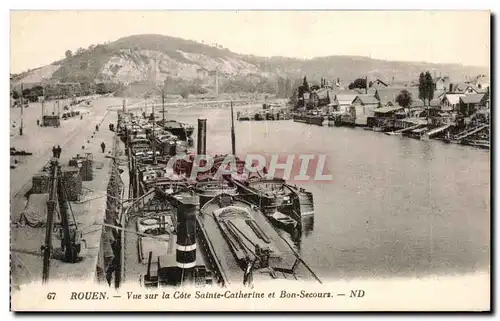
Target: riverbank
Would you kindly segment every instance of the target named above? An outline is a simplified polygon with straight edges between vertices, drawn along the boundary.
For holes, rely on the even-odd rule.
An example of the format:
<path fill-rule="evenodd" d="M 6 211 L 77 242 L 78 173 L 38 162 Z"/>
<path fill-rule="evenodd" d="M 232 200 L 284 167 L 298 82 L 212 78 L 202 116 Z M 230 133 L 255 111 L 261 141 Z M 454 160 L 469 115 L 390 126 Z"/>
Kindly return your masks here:
<path fill-rule="evenodd" d="M 45 227 L 33 228 L 23 224 L 20 219 L 28 201 L 27 197 L 32 186 L 32 176 L 41 170 L 44 165 L 49 161 L 52 154 L 52 146 L 60 145 L 62 150 L 60 161 L 62 165 L 67 166 L 70 159 L 78 154 L 83 156 L 87 153 L 91 153 L 93 158 L 93 180 L 83 182 L 82 194 L 79 201 L 71 202 L 71 209 L 86 242 L 82 249 L 83 261 L 75 264 L 66 263 L 52 258 L 49 279 L 66 280 L 72 279 L 91 280 L 95 279 L 95 274 L 101 234 L 101 224 L 105 215 L 107 186 L 110 161 L 106 156 L 111 146 L 114 133 L 107 128 L 108 122 L 116 122 L 116 113 L 109 113 L 107 106 L 118 103 L 116 98 L 102 98 L 95 101 L 89 109 L 89 113 L 80 118 L 73 118 L 62 122 L 61 127 L 57 128 L 36 126 L 36 119 L 41 113 L 40 107 L 35 104 L 24 110 L 25 127 L 23 136 L 18 136 L 11 138 L 11 146 L 32 152 L 33 156 L 27 156 L 15 169 L 11 170 L 11 283 L 14 288 L 27 283 L 41 279 L 42 273 L 42 258 L 40 248 L 44 244 L 45 232 Z M 46 205 L 43 201 L 39 206 L 39 211 L 44 223 L 46 214 Z M 54 235 L 53 240 L 54 249 L 60 249 L 60 240 Z M 101 142 L 105 142 L 108 147 L 105 153 L 101 153 L 100 146 Z M 99 131 L 94 130 L 96 125 L 100 127 Z"/>

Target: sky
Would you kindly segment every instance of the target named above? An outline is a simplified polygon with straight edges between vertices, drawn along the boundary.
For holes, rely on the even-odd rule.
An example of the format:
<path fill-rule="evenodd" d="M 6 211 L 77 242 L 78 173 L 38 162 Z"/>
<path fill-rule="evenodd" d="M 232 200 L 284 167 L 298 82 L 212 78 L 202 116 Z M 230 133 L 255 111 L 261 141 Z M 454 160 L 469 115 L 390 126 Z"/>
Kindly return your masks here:
<path fill-rule="evenodd" d="M 486 11 L 241 11 L 46 11 L 11 11 L 11 73 L 16 73 L 49 64 L 64 57 L 65 51 L 116 40 L 122 37 L 137 34 L 160 34 L 208 43 L 217 43 L 237 53 L 265 56 L 281 56 L 303 58 L 333 55 L 348 55 L 367 56 L 378 59 L 408 61 L 422 61 L 438 63 L 457 63 L 465 65 L 490 66 L 490 13 Z"/>

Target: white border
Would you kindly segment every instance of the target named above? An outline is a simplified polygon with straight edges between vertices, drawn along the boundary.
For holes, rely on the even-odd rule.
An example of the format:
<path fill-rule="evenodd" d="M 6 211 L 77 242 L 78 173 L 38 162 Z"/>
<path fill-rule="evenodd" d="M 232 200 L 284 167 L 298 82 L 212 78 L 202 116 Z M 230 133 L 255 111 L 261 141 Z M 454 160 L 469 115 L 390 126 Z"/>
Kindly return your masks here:
<path fill-rule="evenodd" d="M 9 88 L 7 75 L 9 71 L 9 36 L 10 30 L 9 9 L 47 9 L 51 10 L 60 9 L 120 9 L 124 10 L 165 9 L 209 9 L 213 10 L 220 9 L 265 9 L 269 10 L 286 9 L 303 9 L 307 10 L 316 9 L 400 9 L 437 9 L 442 10 L 446 9 L 459 10 L 471 9 L 476 10 L 490 9 L 495 13 L 499 13 L 499 0 L 483 0 L 465 1 L 459 0 L 443 0 L 439 1 L 433 0 L 392 1 L 384 0 L 372 1 L 368 0 L 348 1 L 341 3 L 333 3 L 329 1 L 310 0 L 302 2 L 296 1 L 269 1 L 257 0 L 242 2 L 213 0 L 209 2 L 201 0 L 195 1 L 181 1 L 171 2 L 146 0 L 136 1 L 116 1 L 105 4 L 101 1 L 89 0 L 84 2 L 68 1 L 11 1 L 2 1 L 1 34 L 4 46 L 2 66 L 2 80 L 6 82 L 1 87 L 4 105 L 2 112 L 8 113 Z M 5 258 L 1 273 L 5 281 L 2 292 L 2 302 L 8 303 L 7 290 L 9 286 L 9 263 Z M 9 114 L 0 118 L 3 123 L 0 128 L 5 132 L 2 136 L 2 150 L 6 152 L 9 144 L 7 132 Z M 4 230 L 4 237 L 1 257 L 6 258 L 9 254 L 9 239 L 5 236 L 9 234 L 9 226 L 6 221 L 0 225 Z M 5 179 L 1 195 L 4 199 L 1 203 L 4 207 L 4 217 L 9 217 L 9 201 L 7 192 L 10 183 Z M 4 177 L 8 176 L 8 167 L 6 156 L 0 168 L 5 171 Z M 106 315 L 104 316 L 91 316 L 92 319 L 109 318 L 114 316 Z M 276 315 L 269 316 L 257 315 L 258 319 L 267 318 L 276 318 Z M 495 40 L 498 41 L 498 33 L 494 31 Z M 13 314 L 8 314 L 7 318 L 13 318 Z M 497 85 L 492 89 L 497 93 Z M 495 123 L 499 120 L 498 111 Z M 494 228 L 498 228 L 498 219 Z M 435 318 L 435 316 L 426 316 L 426 318 Z M 496 71 L 492 77 L 496 79 Z M 491 108 L 497 108 L 496 104 Z M 43 316 L 52 318 L 54 316 Z M 170 318 L 175 316 L 166 316 Z"/>

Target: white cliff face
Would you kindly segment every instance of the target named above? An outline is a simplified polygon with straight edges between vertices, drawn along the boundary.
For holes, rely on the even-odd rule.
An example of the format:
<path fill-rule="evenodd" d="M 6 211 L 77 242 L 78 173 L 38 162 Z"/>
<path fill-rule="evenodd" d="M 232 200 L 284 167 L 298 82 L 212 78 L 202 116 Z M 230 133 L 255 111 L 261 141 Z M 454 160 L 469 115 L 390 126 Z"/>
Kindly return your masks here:
<path fill-rule="evenodd" d="M 102 78 L 117 82 L 122 82 L 126 84 L 143 81 L 153 81 L 161 84 L 167 77 L 178 78 L 182 78 L 187 80 L 194 79 L 200 79 L 205 82 L 211 82 L 216 69 L 222 77 L 222 75 L 230 76 L 237 75 L 246 75 L 254 73 L 259 73 L 258 67 L 245 61 L 229 58 L 214 58 L 199 54 L 178 51 L 186 60 L 173 58 L 163 52 L 148 50 L 122 50 L 119 55 L 113 56 L 102 68 L 100 72 Z"/>

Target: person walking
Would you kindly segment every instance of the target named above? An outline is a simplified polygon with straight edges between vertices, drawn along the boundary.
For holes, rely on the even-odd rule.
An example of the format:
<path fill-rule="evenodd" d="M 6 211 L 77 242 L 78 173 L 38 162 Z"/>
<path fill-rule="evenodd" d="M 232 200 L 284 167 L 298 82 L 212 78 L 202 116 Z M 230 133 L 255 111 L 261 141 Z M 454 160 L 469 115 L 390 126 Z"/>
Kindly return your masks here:
<path fill-rule="evenodd" d="M 56 147 L 54 146 L 53 145 L 52 152 L 54 158 L 55 158 L 57 153 L 56 151 Z"/>
<path fill-rule="evenodd" d="M 57 147 L 57 158 L 60 158 L 62 150 L 59 144 Z"/>
<path fill-rule="evenodd" d="M 105 151 L 105 144 L 103 141 L 100 146 L 101 146 L 102 152 L 103 154 Z"/>
<path fill-rule="evenodd" d="M 99 126 L 97 124 L 95 127 L 96 131 L 100 130 L 99 129 Z"/>

